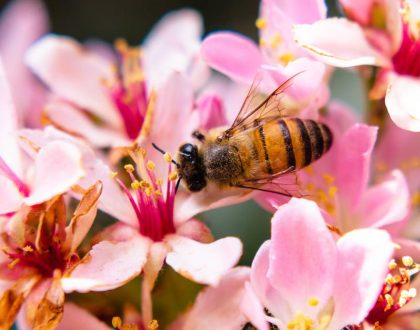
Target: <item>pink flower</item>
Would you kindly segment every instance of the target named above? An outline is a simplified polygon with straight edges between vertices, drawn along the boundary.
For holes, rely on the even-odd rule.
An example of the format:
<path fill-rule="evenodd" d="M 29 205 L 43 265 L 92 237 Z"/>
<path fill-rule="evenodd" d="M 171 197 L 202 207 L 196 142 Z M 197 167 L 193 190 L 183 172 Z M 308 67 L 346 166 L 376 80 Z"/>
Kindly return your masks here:
<path fill-rule="evenodd" d="M 378 73 L 375 87 L 371 92 L 371 97 L 382 98 L 385 94 L 385 103 L 391 118 L 396 125 L 404 129 L 416 132 L 420 131 L 420 113 L 417 104 L 417 94 L 420 88 L 418 57 L 420 56 L 419 28 L 416 24 L 420 16 L 418 1 L 341 1 L 345 11 L 349 15 L 349 19 L 341 18 L 332 18 L 320 20 L 310 25 L 297 25 L 294 30 L 297 42 L 314 56 L 328 64 L 343 67 L 363 65 L 372 65 L 379 66 L 382 70 Z"/>
<path fill-rule="evenodd" d="M 33 162 L 26 160 L 21 152 L 17 137 L 17 114 L 1 65 L 0 67 L 0 114 L 1 118 L 0 141 L 0 181 L 2 188 L 0 192 L 0 214 L 5 214 L 17 211 L 22 204 L 33 205 L 42 203 L 50 199 L 54 196 L 65 192 L 82 178 L 85 173 L 81 163 L 81 153 L 73 145 L 63 142 L 53 142 L 37 149 Z"/>
<path fill-rule="evenodd" d="M 298 23 L 310 23 L 326 17 L 326 8 L 323 1 L 285 1 L 265 0 L 261 2 L 260 17 L 256 24 L 260 31 L 260 48 L 252 40 L 236 33 L 228 32 L 221 32 L 213 33 L 204 40 L 201 47 L 202 56 L 211 67 L 227 75 L 232 79 L 238 82 L 249 84 L 253 81 L 260 68 L 264 69 L 267 86 L 261 86 L 265 92 L 278 86 L 287 79 L 299 73 L 293 80 L 292 86 L 285 91 L 292 103 L 288 106 L 301 109 L 306 107 L 319 109 L 328 100 L 328 88 L 325 82 L 325 66 L 319 62 L 314 60 L 302 51 L 295 43 L 292 36 L 292 25 Z"/>
<path fill-rule="evenodd" d="M 179 86 L 179 93 L 185 103 L 194 88 L 199 88 L 208 77 L 208 69 L 198 56 L 199 39 L 202 27 L 201 17 L 195 12 L 190 10 L 180 10 L 169 15 L 154 28 L 144 43 L 143 49 L 127 46 L 122 40 L 116 43 L 117 54 L 113 60 L 103 56 L 95 50 L 86 49 L 70 38 L 51 35 L 45 37 L 31 47 L 25 60 L 29 66 L 50 88 L 55 97 L 47 104 L 44 119 L 65 131 L 84 138 L 97 147 L 127 145 L 137 139 L 148 135 L 150 128 L 150 121 L 157 122 L 164 121 L 165 125 L 174 125 L 163 120 L 169 116 L 159 111 L 164 99 L 171 90 L 167 91 L 169 81 L 176 70 L 189 77 Z M 192 111 L 192 104 L 173 104 L 170 112 L 183 111 Z M 156 101 L 158 109 L 155 113 L 148 113 L 148 107 L 153 106 Z M 100 120 L 93 120 L 88 114 Z M 162 111 L 169 112 L 168 107 Z"/>
<path fill-rule="evenodd" d="M 128 155 L 134 160 L 139 175 L 135 175 L 135 167 L 130 164 L 126 165 L 125 169 L 130 179 L 130 187 L 126 187 L 122 179 L 117 176 L 115 180 L 119 183 L 121 190 L 104 190 L 104 195 L 113 194 L 108 197 L 103 196 L 111 202 L 107 207 L 111 214 L 116 215 L 120 222 L 108 228 L 99 236 L 101 240 L 107 240 L 110 247 L 114 244 L 126 244 L 127 252 L 116 251 L 115 257 L 120 259 L 120 269 L 114 271 L 133 277 L 143 272 L 142 303 L 143 322 L 146 326 L 152 319 L 150 295 L 159 271 L 165 262 L 182 275 L 198 283 L 216 285 L 223 274 L 235 265 L 239 259 L 242 251 L 242 245 L 238 238 L 228 237 L 214 241 L 207 227 L 199 221 L 192 219 L 183 222 L 174 217 L 175 192 L 177 175 L 172 168 L 169 154 L 165 154 L 165 159 L 170 162 L 167 166 L 167 179 L 156 177 L 154 163 L 150 161 L 146 162 L 144 158 L 145 151 L 140 148 L 127 149 Z M 98 251 L 96 256 L 94 248 L 89 258 L 90 262 L 77 266 L 63 285 L 66 290 L 88 291 L 105 289 L 102 279 L 97 279 L 95 270 L 107 264 L 107 260 L 102 258 L 102 251 Z M 145 260 L 144 264 L 136 269 L 131 268 L 127 269 L 127 265 L 131 265 L 134 260 Z M 117 203 L 121 200 L 125 204 L 125 209 Z M 127 217 L 117 216 L 121 210 Z M 130 208 L 130 212 L 126 212 L 126 208 Z M 84 282 L 84 286 L 79 285 Z"/>
<path fill-rule="evenodd" d="M 32 127 L 36 127 L 40 126 L 40 115 L 43 104 L 45 100 L 45 89 L 42 85 L 33 75 L 24 64 L 24 57 L 25 53 L 32 43 L 34 42 L 48 31 L 48 19 L 46 11 L 42 2 L 37 0 L 16 0 L 11 2 L 4 10 L 0 18 L 0 57 L 2 60 L 7 77 L 10 83 L 13 101 L 16 106 L 19 123 Z"/>
<path fill-rule="evenodd" d="M 265 316 L 267 320 L 281 328 L 295 329 L 302 325 L 319 329 L 340 329 L 348 325 L 356 325 L 363 321 L 375 303 L 380 292 L 388 269 L 388 264 L 393 252 L 393 244 L 389 236 L 385 231 L 373 229 L 364 229 L 352 231 L 335 241 L 332 234 L 325 225 L 321 212 L 315 203 L 302 199 L 292 199 L 289 203 L 280 207 L 272 219 L 272 237 L 259 250 L 252 264 L 251 281 L 252 287 L 262 303 L 267 309 L 270 316 Z"/>

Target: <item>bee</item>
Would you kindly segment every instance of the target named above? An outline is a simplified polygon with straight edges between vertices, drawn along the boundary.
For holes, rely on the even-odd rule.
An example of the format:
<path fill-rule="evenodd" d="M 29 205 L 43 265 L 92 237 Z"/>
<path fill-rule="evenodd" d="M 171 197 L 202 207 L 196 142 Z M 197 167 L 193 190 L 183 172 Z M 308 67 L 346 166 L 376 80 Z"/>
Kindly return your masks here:
<path fill-rule="evenodd" d="M 308 119 L 283 116 L 280 107 L 280 97 L 291 82 L 291 77 L 261 102 L 256 103 L 257 97 L 255 82 L 244 101 L 238 114 L 231 127 L 213 129 L 206 134 L 196 131 L 192 135 L 200 141 L 200 145 L 187 143 L 180 146 L 177 157 L 178 174 L 189 191 L 196 192 L 203 190 L 209 182 L 215 183 L 219 188 L 234 187 L 260 190 L 272 192 L 292 197 L 292 194 L 279 185 L 274 184 L 271 190 L 263 188 L 278 177 L 302 169 L 318 159 L 330 149 L 333 139 L 331 131 L 325 124 Z"/>

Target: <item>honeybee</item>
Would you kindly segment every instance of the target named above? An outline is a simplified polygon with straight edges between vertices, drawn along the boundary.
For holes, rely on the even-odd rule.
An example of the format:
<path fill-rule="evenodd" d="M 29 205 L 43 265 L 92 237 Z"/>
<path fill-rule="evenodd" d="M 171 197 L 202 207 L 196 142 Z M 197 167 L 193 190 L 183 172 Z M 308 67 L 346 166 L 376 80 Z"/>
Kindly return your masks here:
<path fill-rule="evenodd" d="M 257 103 L 256 83 L 254 83 L 244 101 L 238 114 L 231 127 L 214 129 L 205 134 L 196 131 L 192 135 L 200 141 L 200 145 L 187 143 L 180 146 L 177 158 L 178 173 L 188 190 L 192 192 L 201 191 L 211 181 L 221 188 L 234 187 L 253 189 L 268 191 L 292 197 L 292 194 L 279 185 L 271 185 L 275 189 L 263 189 L 266 185 L 278 177 L 301 169 L 318 159 L 330 149 L 333 139 L 330 129 L 324 124 L 311 120 L 283 116 L 280 107 L 280 97 L 291 82 L 291 77 L 261 102 Z"/>

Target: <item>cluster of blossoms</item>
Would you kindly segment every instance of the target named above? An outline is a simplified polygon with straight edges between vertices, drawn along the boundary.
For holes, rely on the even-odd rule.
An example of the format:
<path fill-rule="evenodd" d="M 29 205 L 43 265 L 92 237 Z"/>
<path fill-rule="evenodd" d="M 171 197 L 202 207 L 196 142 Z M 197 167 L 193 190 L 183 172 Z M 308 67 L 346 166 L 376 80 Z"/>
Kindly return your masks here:
<path fill-rule="evenodd" d="M 0 330 L 16 325 L 18 329 L 241 329 L 322 330 L 361 329 L 420 329 L 420 301 L 416 291 L 420 286 L 420 243 L 420 109 L 416 95 L 420 88 L 420 0 L 339 1 L 344 17 L 328 17 L 324 0 L 261 0 L 259 17 L 254 20 L 259 32 L 259 43 L 236 32 L 215 32 L 203 38 L 203 21 L 196 11 L 185 8 L 168 14 L 155 26 L 140 46 L 132 47 L 120 39 L 112 46 L 96 41 L 82 44 L 72 38 L 48 33 L 48 17 L 39 0 L 15 0 L 4 10 L 0 19 L 0 243 Z M 193 194 L 181 185 L 175 157 L 179 146 L 191 140 L 193 131 L 231 125 L 255 76 L 260 77 L 258 92 L 264 96 L 292 77 L 291 84 L 283 93 L 282 104 L 291 115 L 326 123 L 335 137 L 329 153 L 299 172 L 272 181 L 279 186 L 292 180 L 302 193 L 298 199 L 267 192 L 209 187 Z M 250 267 L 237 265 L 242 254 L 242 243 L 237 237 L 214 238 L 209 228 L 196 217 L 200 212 L 253 198 L 271 213 L 271 238 L 260 247 Z M 329 82 L 335 67 L 354 67 L 366 84 L 367 107 L 364 120 L 357 118 L 356 111 L 330 97 Z M 187 307 L 158 311 L 155 304 L 165 283 L 177 294 L 184 295 L 175 287 L 181 282 L 168 279 L 169 267 L 198 290 Z M 166 151 L 163 155 L 152 147 L 155 142 Z M 121 292 L 116 300 L 109 297 L 114 292 Z"/>

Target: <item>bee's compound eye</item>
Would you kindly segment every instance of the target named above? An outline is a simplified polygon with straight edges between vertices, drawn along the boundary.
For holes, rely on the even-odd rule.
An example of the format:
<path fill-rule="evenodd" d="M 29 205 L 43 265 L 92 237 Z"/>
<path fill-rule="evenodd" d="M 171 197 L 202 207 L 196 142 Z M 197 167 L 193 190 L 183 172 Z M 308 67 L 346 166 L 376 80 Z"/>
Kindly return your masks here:
<path fill-rule="evenodd" d="M 197 152 L 197 147 L 192 144 L 188 143 L 183 145 L 182 145 L 179 150 L 182 156 L 190 158 L 194 158 L 193 157 Z"/>

